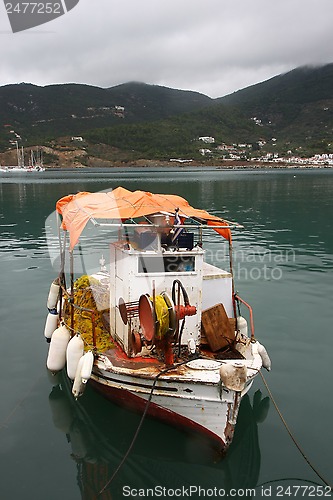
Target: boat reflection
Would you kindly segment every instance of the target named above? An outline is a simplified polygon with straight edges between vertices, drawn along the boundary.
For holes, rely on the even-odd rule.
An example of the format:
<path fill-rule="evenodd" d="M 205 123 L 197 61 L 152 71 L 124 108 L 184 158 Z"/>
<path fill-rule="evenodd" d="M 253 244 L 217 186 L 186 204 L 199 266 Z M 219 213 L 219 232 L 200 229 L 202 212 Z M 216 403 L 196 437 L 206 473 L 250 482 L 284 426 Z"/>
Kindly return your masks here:
<path fill-rule="evenodd" d="M 71 447 L 71 457 L 77 462 L 78 482 L 83 500 L 120 498 L 138 496 L 164 496 L 179 496 L 196 498 L 195 491 L 205 490 L 208 496 L 215 489 L 223 489 L 226 493 L 232 489 L 256 488 L 260 469 L 260 452 L 258 438 L 258 423 L 264 420 L 269 409 L 269 398 L 263 398 L 259 390 L 254 394 L 252 403 L 248 395 L 243 398 L 232 444 L 225 457 L 218 456 L 210 444 L 201 437 L 188 434 L 146 417 L 130 454 L 127 459 L 108 487 L 104 489 L 121 462 L 129 447 L 140 421 L 140 415 L 128 411 L 111 403 L 89 388 L 89 383 L 83 397 L 76 402 L 73 398 L 67 377 L 60 374 L 57 385 L 53 386 L 49 399 L 54 425 L 66 435 Z"/>

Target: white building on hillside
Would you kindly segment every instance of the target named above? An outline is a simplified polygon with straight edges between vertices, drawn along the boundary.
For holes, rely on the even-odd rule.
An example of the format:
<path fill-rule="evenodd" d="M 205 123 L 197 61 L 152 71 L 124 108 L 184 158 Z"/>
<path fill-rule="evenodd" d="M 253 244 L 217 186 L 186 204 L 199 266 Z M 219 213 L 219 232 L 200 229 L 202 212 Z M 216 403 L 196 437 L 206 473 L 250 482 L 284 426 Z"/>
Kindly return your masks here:
<path fill-rule="evenodd" d="M 206 136 L 201 136 L 203 137 L 199 137 L 199 141 L 200 140 L 205 143 L 210 144 L 211 144 L 215 143 L 215 139 L 214 137 Z"/>

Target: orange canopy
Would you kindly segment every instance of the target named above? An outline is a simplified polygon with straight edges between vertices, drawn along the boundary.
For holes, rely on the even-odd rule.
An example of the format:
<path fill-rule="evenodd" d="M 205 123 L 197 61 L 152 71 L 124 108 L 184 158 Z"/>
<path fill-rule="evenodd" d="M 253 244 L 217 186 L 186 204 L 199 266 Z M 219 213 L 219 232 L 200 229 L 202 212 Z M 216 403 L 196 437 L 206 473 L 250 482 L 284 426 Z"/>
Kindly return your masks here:
<path fill-rule="evenodd" d="M 123 222 L 127 220 L 150 215 L 163 211 L 174 213 L 175 209 L 179 207 L 179 215 L 194 218 L 203 219 L 209 225 L 216 226 L 229 225 L 226 221 L 214 216 L 203 210 L 192 208 L 184 198 L 176 195 L 172 195 L 154 194 L 138 190 L 133 192 L 121 187 L 119 187 L 111 191 L 94 193 L 80 192 L 74 195 L 69 195 L 62 198 L 57 202 L 56 207 L 57 212 L 62 215 L 62 225 L 63 229 L 68 230 L 70 235 L 70 247 L 72 251 L 88 221 L 92 219 L 105 219 Z M 229 228 L 216 228 L 215 230 L 225 238 L 231 241 L 231 232 Z"/>

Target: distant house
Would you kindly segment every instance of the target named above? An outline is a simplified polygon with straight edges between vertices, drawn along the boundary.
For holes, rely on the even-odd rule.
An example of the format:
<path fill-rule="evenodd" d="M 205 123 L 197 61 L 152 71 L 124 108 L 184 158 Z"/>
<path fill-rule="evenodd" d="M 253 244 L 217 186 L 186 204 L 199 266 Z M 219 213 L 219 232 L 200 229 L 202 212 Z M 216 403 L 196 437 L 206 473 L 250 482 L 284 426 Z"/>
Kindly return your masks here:
<path fill-rule="evenodd" d="M 71 136 L 71 141 L 82 142 L 83 142 L 83 137 L 79 136 L 74 137 L 76 136 L 72 137 Z"/>
<path fill-rule="evenodd" d="M 220 151 L 233 152 L 235 151 L 235 147 L 234 145 L 230 145 L 222 144 L 217 147 L 217 149 Z"/>
<path fill-rule="evenodd" d="M 125 114 L 125 108 L 123 106 L 116 105 L 113 109 L 113 114 L 118 117 L 123 118 L 124 118 Z"/>
<path fill-rule="evenodd" d="M 211 150 L 209 149 L 199 149 L 200 154 L 203 156 L 207 155 L 205 154 L 210 154 L 211 152 Z"/>
<path fill-rule="evenodd" d="M 262 121 L 263 120 L 256 118 L 258 117 L 251 117 L 251 120 L 254 121 L 255 124 L 259 126 L 263 126 Z"/>
<path fill-rule="evenodd" d="M 211 144 L 215 143 L 215 139 L 214 137 L 206 136 L 202 136 L 198 138 L 200 139 L 198 140 L 200 140 L 205 143 L 210 144 Z"/>

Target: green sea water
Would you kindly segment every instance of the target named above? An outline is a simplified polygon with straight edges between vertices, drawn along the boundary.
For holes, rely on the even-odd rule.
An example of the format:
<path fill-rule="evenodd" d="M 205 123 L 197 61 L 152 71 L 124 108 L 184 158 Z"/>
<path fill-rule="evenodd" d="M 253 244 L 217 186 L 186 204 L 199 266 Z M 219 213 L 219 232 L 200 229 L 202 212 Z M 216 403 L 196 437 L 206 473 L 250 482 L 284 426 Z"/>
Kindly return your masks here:
<path fill-rule="evenodd" d="M 331 496 L 330 492 L 298 451 L 284 427 L 272 403 L 267 405 L 267 390 L 259 376 L 242 404 L 234 441 L 226 457 L 219 460 L 206 444 L 160 423 L 146 419 L 128 459 L 103 494 L 97 496 L 119 465 L 135 433 L 140 417 L 106 401 L 88 389 L 77 405 L 67 394 L 65 381 L 48 377 L 45 366 L 48 347 L 43 337 L 48 289 L 57 272 L 50 258 L 49 218 L 59 197 L 80 191 L 97 191 L 122 186 L 126 188 L 182 195 L 193 205 L 244 225 L 244 230 L 233 233 L 236 290 L 253 306 L 256 337 L 266 346 L 272 361 L 272 372 L 263 374 L 293 434 L 309 460 L 328 483 L 333 484 L 333 399 L 332 395 L 333 325 L 333 174 L 332 170 L 236 171 L 179 168 L 166 170 L 134 169 L 129 170 L 48 172 L 36 176 L 0 177 L 0 271 L 1 287 L 0 318 L 1 357 L 0 370 L 0 449 L 1 465 L 0 498 L 4 500 L 79 500 L 136 498 L 217 498 L 226 497 L 241 498 Z M 226 267 L 226 253 L 215 237 L 210 241 L 207 260 L 221 267 Z"/>

